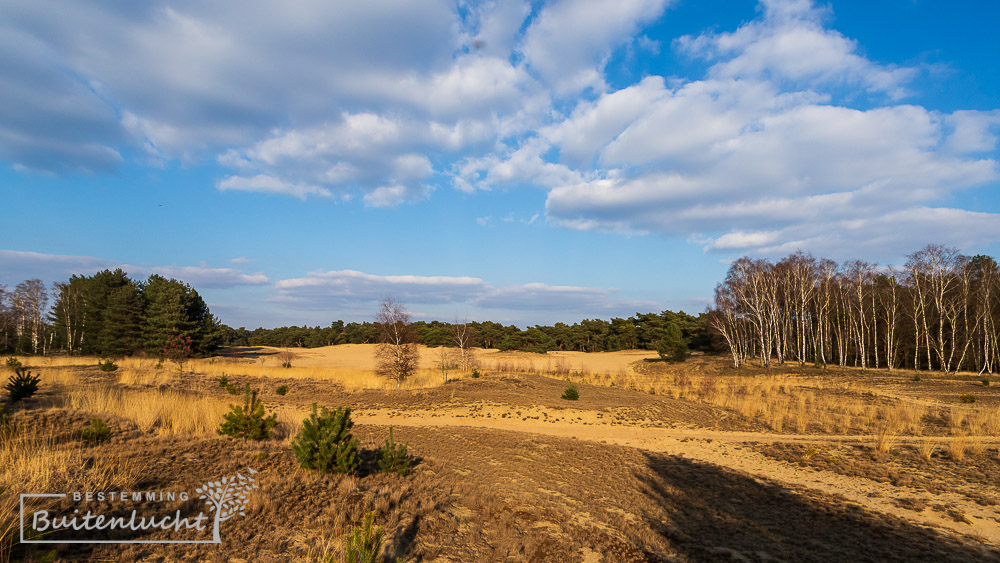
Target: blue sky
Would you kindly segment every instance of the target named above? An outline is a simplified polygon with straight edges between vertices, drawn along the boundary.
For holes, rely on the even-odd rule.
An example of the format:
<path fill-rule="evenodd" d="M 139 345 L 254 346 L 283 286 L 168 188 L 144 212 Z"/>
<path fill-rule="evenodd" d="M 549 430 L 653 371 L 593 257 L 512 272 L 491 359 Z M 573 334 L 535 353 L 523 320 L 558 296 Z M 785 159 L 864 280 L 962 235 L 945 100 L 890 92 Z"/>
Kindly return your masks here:
<path fill-rule="evenodd" d="M 0 285 L 37 277 L 49 282 L 120 265 L 139 279 L 155 271 L 191 283 L 226 324 L 251 327 L 371 319 L 380 295 L 397 296 L 419 320 L 464 317 L 525 325 L 671 309 L 702 312 L 731 260 L 744 254 L 776 258 L 800 249 L 822 256 L 896 264 L 929 242 L 954 246 L 967 253 L 1000 254 L 1000 112 L 996 2 L 897 0 L 866 2 L 636 0 L 336 3 L 303 0 L 287 2 L 79 2 L 5 2 L 0 8 L 0 184 L 5 213 L 0 224 Z"/>

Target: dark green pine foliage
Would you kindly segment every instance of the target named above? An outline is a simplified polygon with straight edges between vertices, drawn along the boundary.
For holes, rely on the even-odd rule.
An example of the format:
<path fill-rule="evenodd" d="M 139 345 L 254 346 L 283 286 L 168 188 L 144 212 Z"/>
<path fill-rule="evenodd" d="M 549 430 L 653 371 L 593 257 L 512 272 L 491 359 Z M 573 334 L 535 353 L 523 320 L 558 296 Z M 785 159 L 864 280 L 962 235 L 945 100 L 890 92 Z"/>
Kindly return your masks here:
<path fill-rule="evenodd" d="M 113 271 L 105 270 L 88 277 L 72 277 L 69 284 L 77 287 L 82 295 L 82 313 L 75 319 L 71 318 L 66 321 L 72 326 L 79 326 L 80 351 L 84 354 L 108 357 L 121 357 L 136 352 L 139 344 L 138 332 L 142 311 L 142 298 L 139 286 L 120 269 Z M 67 309 L 61 306 L 62 295 L 55 306 L 57 312 Z"/>
<path fill-rule="evenodd" d="M 399 444 L 394 441 L 393 427 L 389 427 L 389 435 L 382 447 L 378 451 L 378 464 L 381 471 L 389 473 L 396 473 L 402 476 L 408 475 L 409 467 L 409 462 L 406 444 Z"/>
<path fill-rule="evenodd" d="M 37 390 L 40 379 L 37 375 L 33 375 L 25 368 L 17 368 L 15 375 L 10 376 L 7 383 L 4 387 L 9 393 L 9 403 L 12 404 L 26 398 L 33 396 Z"/>
<path fill-rule="evenodd" d="M 309 418 L 304 420 L 302 427 L 291 445 L 302 467 L 326 473 L 354 473 L 360 462 L 358 451 L 359 441 L 350 434 L 353 423 L 350 418 L 350 408 L 338 407 L 334 412 L 324 407 L 321 412 L 317 412 L 317 404 L 313 403 L 312 412 Z"/>
<path fill-rule="evenodd" d="M 196 354 L 211 352 L 218 347 L 219 335 L 219 322 L 210 313 L 207 306 L 196 290 L 183 282 L 152 274 L 143 285 L 143 292 L 146 304 L 142 328 L 143 348 L 150 354 L 160 354 L 171 337 L 181 334 L 191 337 L 193 349 Z"/>
<path fill-rule="evenodd" d="M 657 344 L 656 349 L 662 360 L 669 362 L 682 362 L 686 360 L 687 356 L 687 344 L 683 337 L 680 329 L 676 323 L 670 321 L 664 330 L 661 338 Z"/>
<path fill-rule="evenodd" d="M 269 438 L 272 430 L 277 425 L 277 415 L 265 416 L 264 406 L 258 397 L 258 390 L 252 390 L 248 382 L 244 389 L 244 405 L 230 405 L 230 412 L 224 415 L 224 420 L 217 431 L 220 435 L 253 440 L 265 440 Z"/>

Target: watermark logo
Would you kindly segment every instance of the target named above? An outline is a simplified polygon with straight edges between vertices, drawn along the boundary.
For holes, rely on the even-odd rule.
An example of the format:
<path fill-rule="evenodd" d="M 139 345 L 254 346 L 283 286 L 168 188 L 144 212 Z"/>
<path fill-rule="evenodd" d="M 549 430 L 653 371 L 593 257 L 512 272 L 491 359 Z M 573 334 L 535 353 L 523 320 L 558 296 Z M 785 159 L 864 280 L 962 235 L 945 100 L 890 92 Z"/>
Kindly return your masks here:
<path fill-rule="evenodd" d="M 192 497 L 187 491 L 78 491 L 70 493 L 32 493 L 20 495 L 20 542 L 28 544 L 103 543 L 175 543 L 200 544 L 221 543 L 220 524 L 236 516 L 245 516 L 250 499 L 249 492 L 259 487 L 256 478 L 257 471 L 249 467 L 243 471 L 204 484 L 194 489 L 197 499 L 205 503 L 191 503 Z M 172 503 L 181 503 L 180 507 L 171 510 L 166 508 Z M 157 539 L 147 539 L 149 534 L 157 534 Z M 40 504 L 50 504 L 44 507 L 34 506 Z M 93 508 L 96 502 L 101 508 Z"/>

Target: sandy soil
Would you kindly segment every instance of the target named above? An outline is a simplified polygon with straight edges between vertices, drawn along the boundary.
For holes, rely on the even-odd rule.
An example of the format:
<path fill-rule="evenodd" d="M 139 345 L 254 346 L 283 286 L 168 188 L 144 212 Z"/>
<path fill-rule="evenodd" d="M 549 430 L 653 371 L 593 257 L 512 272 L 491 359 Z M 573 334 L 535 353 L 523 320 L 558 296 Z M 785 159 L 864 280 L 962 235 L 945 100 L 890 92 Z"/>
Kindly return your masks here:
<path fill-rule="evenodd" d="M 277 368 L 270 376 L 232 375 L 233 382 L 261 388 L 268 409 L 292 414 L 282 420 L 301 421 L 311 404 L 350 407 L 362 448 L 362 468 L 356 476 L 320 475 L 300 468 L 285 437 L 255 443 L 210 435 L 178 436 L 154 430 L 143 432 L 126 418 L 107 417 L 113 438 L 100 448 L 130 455 L 141 469 L 146 488 L 183 489 L 250 465 L 260 472 L 262 485 L 245 517 L 228 525 L 222 546 L 74 546 L 18 552 L 29 559 L 144 561 L 203 560 L 264 561 L 318 561 L 335 552 L 340 538 L 370 510 L 386 531 L 386 556 L 413 561 L 971 561 L 1000 560 L 1000 507 L 995 478 L 1000 468 L 1000 437 L 982 437 L 978 450 L 959 462 L 939 453 L 922 460 L 917 448 L 947 437 L 900 435 L 889 454 L 875 452 L 872 434 L 773 432 L 760 422 L 719 406 L 623 388 L 579 383 L 579 401 L 560 399 L 567 381 L 533 374 L 491 373 L 425 389 L 368 389 L 352 392 L 322 379 L 284 378 Z M 850 384 L 879 391 L 873 402 L 893 393 L 947 406 L 971 384 L 967 376 L 930 377 L 912 385 L 906 375 L 859 374 Z M 60 406 L 55 386 L 28 401 L 14 416 L 25 423 L 51 429 L 60 440 L 73 441 L 90 414 Z M 378 473 L 374 453 L 391 428 L 413 457 L 413 470 L 406 478 Z M 185 372 L 147 389 L 170 389 L 227 402 L 236 401 L 210 376 Z M 647 362 L 638 354 L 631 369 L 647 377 L 674 377 L 682 368 L 694 373 L 727 373 L 723 362 L 704 361 L 680 368 Z M 789 375 L 789 386 L 835 381 L 852 374 L 803 369 Z M 322 368 L 340 360 L 354 367 L 371 349 L 345 349 L 338 360 L 330 350 L 319 350 L 313 358 Z M 107 386 L 110 377 L 91 366 L 79 369 L 80 385 Z M 996 400 L 995 388 L 981 394 L 984 404 Z M 246 360 L 259 363 L 260 350 L 250 350 Z M 817 387 L 816 393 L 842 393 L 840 388 Z M 286 396 L 273 392 L 279 383 L 290 386 Z M 594 362 L 621 362 L 621 354 Z M 295 364 L 312 361 L 305 350 Z"/>

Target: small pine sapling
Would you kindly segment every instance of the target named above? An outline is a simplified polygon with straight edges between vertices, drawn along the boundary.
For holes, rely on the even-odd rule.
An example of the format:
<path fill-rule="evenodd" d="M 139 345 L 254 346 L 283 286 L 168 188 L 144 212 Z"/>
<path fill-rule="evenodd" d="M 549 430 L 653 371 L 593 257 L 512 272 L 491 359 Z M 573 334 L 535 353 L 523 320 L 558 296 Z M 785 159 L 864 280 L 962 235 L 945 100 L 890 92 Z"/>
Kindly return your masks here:
<path fill-rule="evenodd" d="M 292 447 L 302 467 L 326 473 L 353 473 L 361 462 L 358 456 L 359 441 L 350 434 L 353 423 L 350 418 L 350 408 L 338 407 L 334 412 L 324 407 L 321 412 L 317 412 L 317 404 L 313 403 L 311 416 L 303 421 L 302 427 L 292 443 Z"/>
<path fill-rule="evenodd" d="M 279 396 L 283 396 L 286 395 L 289 389 L 289 385 L 284 384 L 277 387 L 276 392 Z"/>
<path fill-rule="evenodd" d="M 568 387 L 567 387 L 561 397 L 562 399 L 567 400 L 572 400 L 574 401 L 579 399 L 579 391 L 575 385 L 572 384 Z"/>
<path fill-rule="evenodd" d="M 22 367 L 22 364 L 18 358 L 12 356 L 7 358 L 5 364 L 8 369 L 16 371 L 18 369 Z"/>
<path fill-rule="evenodd" d="M 378 451 L 378 463 L 380 471 L 388 473 L 396 473 L 402 476 L 407 475 L 409 470 L 409 461 L 407 453 L 407 444 L 399 444 L 394 441 L 393 427 L 389 427 L 389 435 L 382 447 Z"/>
<path fill-rule="evenodd" d="M 9 393 L 9 402 L 12 404 L 26 398 L 33 396 L 37 389 L 40 378 L 24 368 L 17 368 L 15 375 L 9 377 L 8 382 L 4 387 Z"/>
<path fill-rule="evenodd" d="M 103 372 L 112 372 L 116 371 L 119 367 L 112 359 L 109 358 L 104 360 L 99 363 L 99 369 Z"/>
<path fill-rule="evenodd" d="M 110 428 L 99 418 L 91 418 L 88 426 L 84 427 L 81 433 L 81 438 L 86 442 L 92 444 L 96 444 L 107 440 L 110 436 Z"/>
<path fill-rule="evenodd" d="M 376 563 L 382 550 L 382 545 L 384 538 L 384 531 L 382 527 L 374 525 L 374 511 L 370 511 L 365 514 L 362 526 L 353 527 L 352 531 L 345 536 L 344 545 L 344 555 L 346 563 Z"/>
<path fill-rule="evenodd" d="M 230 405 L 230 412 L 224 415 L 224 420 L 217 431 L 220 435 L 253 440 L 265 440 L 269 438 L 272 430 L 277 424 L 277 414 L 272 414 L 266 417 L 263 403 L 258 397 L 258 390 L 252 390 L 248 382 L 244 389 L 244 405 Z"/>

